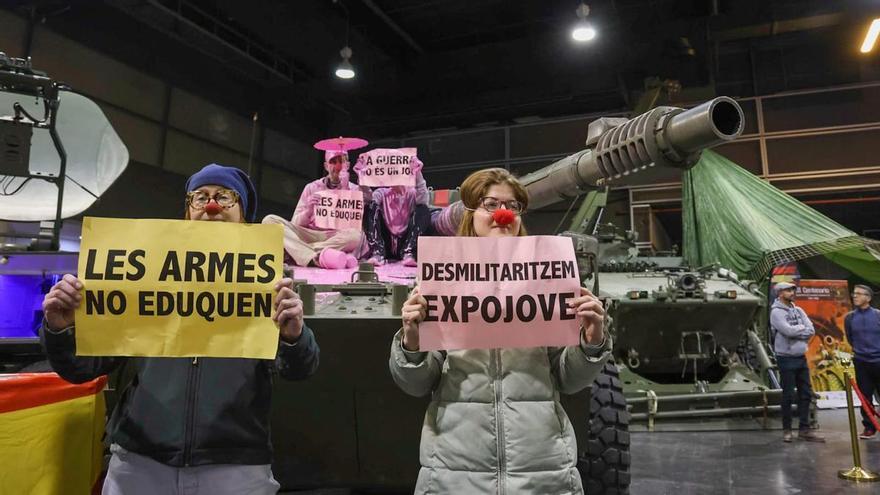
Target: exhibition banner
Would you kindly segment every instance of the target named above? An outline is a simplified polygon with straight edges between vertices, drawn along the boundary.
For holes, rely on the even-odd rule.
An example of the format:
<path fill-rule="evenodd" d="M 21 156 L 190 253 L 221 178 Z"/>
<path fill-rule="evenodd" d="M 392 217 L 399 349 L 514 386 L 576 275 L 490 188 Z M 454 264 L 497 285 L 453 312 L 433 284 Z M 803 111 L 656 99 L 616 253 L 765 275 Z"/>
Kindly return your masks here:
<path fill-rule="evenodd" d="M 555 236 L 526 236 L 494 238 L 464 237 L 423 237 L 419 239 L 419 290 L 428 302 L 427 314 L 419 329 L 420 350 L 478 349 L 575 345 L 579 343 L 579 324 L 574 311 L 568 307 L 569 300 L 580 296 L 579 274 L 572 244 L 569 239 Z"/>
<path fill-rule="evenodd" d="M 414 187 L 416 183 L 416 173 L 421 170 L 422 164 L 417 158 L 417 148 L 388 149 L 380 148 L 361 154 L 354 167 L 358 176 L 359 184 L 363 186 L 376 187 L 405 186 Z"/>
<path fill-rule="evenodd" d="M 314 218 L 315 224 L 318 228 L 335 230 L 350 229 L 362 230 L 362 224 L 365 206 L 362 192 L 358 190 L 325 190 L 315 193 L 320 198 L 314 209 Z"/>
<path fill-rule="evenodd" d="M 809 368 L 813 389 L 818 392 L 833 391 L 843 391 L 844 378 L 842 366 L 834 358 L 837 351 L 841 357 L 851 357 L 852 349 L 846 338 L 844 327 L 844 320 L 847 313 L 852 309 L 847 280 L 821 280 L 801 279 L 798 283 L 795 303 L 805 311 L 815 327 L 815 335 L 809 340 L 806 356 Z"/>
<path fill-rule="evenodd" d="M 282 226 L 273 225 L 178 220 L 85 218 L 83 222 L 78 278 L 83 282 L 82 300 L 76 312 L 76 347 L 78 355 L 122 356 L 195 357 L 199 356 L 274 359 L 280 334 L 271 318 L 275 295 L 274 286 L 282 277 Z"/>

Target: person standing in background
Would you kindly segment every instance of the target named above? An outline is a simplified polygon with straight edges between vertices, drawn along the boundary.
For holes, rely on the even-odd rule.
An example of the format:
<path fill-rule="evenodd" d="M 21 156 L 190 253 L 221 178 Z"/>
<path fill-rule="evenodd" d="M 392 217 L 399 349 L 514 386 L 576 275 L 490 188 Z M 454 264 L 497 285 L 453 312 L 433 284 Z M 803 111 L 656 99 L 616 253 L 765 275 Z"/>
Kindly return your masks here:
<path fill-rule="evenodd" d="M 847 339 L 851 345 L 854 353 L 853 363 L 855 368 L 856 379 L 858 387 L 865 398 L 873 399 L 875 393 L 880 392 L 880 310 L 869 306 L 873 296 L 873 290 L 865 285 L 855 285 L 852 294 L 854 310 L 847 314 L 845 318 L 845 330 Z M 878 432 L 863 409 L 862 420 L 864 429 L 859 438 L 866 439 L 874 437 Z"/>
<path fill-rule="evenodd" d="M 824 438 L 810 430 L 809 411 L 813 392 L 811 387 L 809 370 L 806 358 L 807 342 L 815 333 L 814 327 L 804 310 L 795 305 L 796 285 L 786 282 L 780 282 L 774 287 L 777 292 L 777 298 L 771 306 L 770 319 L 770 327 L 782 384 L 782 400 L 783 442 L 791 442 L 793 437 L 791 431 L 792 421 L 791 406 L 795 390 L 797 389 L 799 424 L 798 439 L 814 442 L 825 442 Z"/>

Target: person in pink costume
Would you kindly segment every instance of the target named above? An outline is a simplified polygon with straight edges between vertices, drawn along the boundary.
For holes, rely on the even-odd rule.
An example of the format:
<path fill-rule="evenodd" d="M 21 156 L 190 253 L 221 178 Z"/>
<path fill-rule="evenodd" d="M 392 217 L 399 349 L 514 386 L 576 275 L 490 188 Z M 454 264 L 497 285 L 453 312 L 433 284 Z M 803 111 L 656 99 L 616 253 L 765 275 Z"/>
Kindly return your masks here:
<path fill-rule="evenodd" d="M 430 224 L 430 213 L 427 205 L 429 197 L 427 186 L 421 172 L 423 165 L 416 157 L 413 168 L 416 174 L 416 187 L 397 186 L 378 188 L 372 192 L 372 201 L 368 206 L 366 216 L 365 233 L 369 249 L 369 261 L 375 265 L 381 265 L 391 258 L 401 260 L 405 266 L 416 266 L 417 246 L 418 237 L 426 231 Z M 361 170 L 360 162 L 354 166 L 357 173 Z"/>
<path fill-rule="evenodd" d="M 357 264 L 356 256 L 360 251 L 364 243 L 362 231 L 357 229 L 330 230 L 317 227 L 314 218 L 315 207 L 318 203 L 320 191 L 340 189 L 360 190 L 358 185 L 349 182 L 349 162 L 346 150 L 325 151 L 324 165 L 327 175 L 306 185 L 300 197 L 290 222 L 276 215 L 268 215 L 262 220 L 262 224 L 281 224 L 284 228 L 284 249 L 297 266 L 314 265 L 328 269 L 354 268 Z"/>

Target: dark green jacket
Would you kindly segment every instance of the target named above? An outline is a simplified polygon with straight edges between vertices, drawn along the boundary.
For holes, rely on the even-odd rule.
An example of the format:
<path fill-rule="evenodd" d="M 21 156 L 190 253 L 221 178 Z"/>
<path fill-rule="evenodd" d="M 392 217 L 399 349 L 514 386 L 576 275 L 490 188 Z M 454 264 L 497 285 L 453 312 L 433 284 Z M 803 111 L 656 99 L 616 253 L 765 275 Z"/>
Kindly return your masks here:
<path fill-rule="evenodd" d="M 276 374 L 291 380 L 303 379 L 315 373 L 319 360 L 319 348 L 311 330 L 304 325 L 302 336 L 294 346 L 281 344 L 275 360 L 228 358 L 171 358 L 75 357 L 75 340 L 73 327 L 57 334 L 49 331 L 44 326 L 41 330 L 41 339 L 53 370 L 70 383 L 82 383 L 111 372 L 125 363 L 133 368 L 135 376 L 123 393 L 108 425 L 110 440 L 128 450 L 151 458 L 164 464 L 177 467 L 216 464 L 270 464 L 272 460 L 269 424 L 272 383 Z"/>

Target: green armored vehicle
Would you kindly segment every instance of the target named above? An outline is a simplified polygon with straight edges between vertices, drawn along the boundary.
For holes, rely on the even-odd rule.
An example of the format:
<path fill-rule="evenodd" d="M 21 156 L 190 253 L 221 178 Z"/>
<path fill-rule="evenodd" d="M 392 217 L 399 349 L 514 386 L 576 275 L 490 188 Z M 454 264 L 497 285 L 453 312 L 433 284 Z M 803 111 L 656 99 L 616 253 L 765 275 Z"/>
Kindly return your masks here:
<path fill-rule="evenodd" d="M 608 306 L 615 343 L 614 355 L 623 372 L 610 362 L 589 390 L 564 398 L 564 405 L 577 433 L 584 484 L 589 493 L 627 493 L 629 484 L 629 420 L 624 389 L 659 390 L 659 384 L 674 382 L 669 376 L 686 370 L 687 391 L 710 391 L 716 388 L 714 376 L 721 376 L 722 390 L 734 381 L 747 380 L 744 368 L 736 366 L 735 353 L 760 305 L 760 300 L 729 276 L 682 269 L 680 259 L 632 260 L 632 252 L 596 225 L 604 187 L 651 182 L 656 169 L 672 167 L 685 170 L 695 164 L 702 150 L 737 137 L 742 131 L 743 114 L 736 101 L 722 96 L 689 110 L 661 106 L 633 119 L 600 119 L 590 125 L 586 149 L 520 179 L 530 194 L 531 210 L 589 191 L 596 191 L 580 210 L 581 222 L 564 235 L 572 237 L 585 285 L 596 288 Z M 275 476 L 287 487 L 331 486 L 380 487 L 384 492 L 411 490 L 418 472 L 419 437 L 427 400 L 409 397 L 394 387 L 387 366 L 391 337 L 400 327 L 399 310 L 416 273 L 364 265 L 344 279 L 331 280 L 299 268 L 295 274 L 308 323 L 315 331 L 323 352 L 320 373 L 304 383 L 278 383 L 272 422 L 276 441 Z M 448 207 L 453 216 L 460 203 Z"/>
<path fill-rule="evenodd" d="M 598 229 L 600 295 L 608 300 L 615 340 L 614 355 L 619 367 L 632 418 L 653 430 L 657 419 L 698 419 L 713 428 L 723 422 L 728 428 L 731 416 L 765 416 L 778 408 L 779 394 L 773 363 L 761 337 L 766 308 L 766 299 L 754 282 L 740 281 L 735 273 L 715 265 L 695 269 L 685 266 L 682 258 L 673 256 L 653 257 L 635 255 L 634 243 L 614 233 L 614 227 L 605 225 Z"/>

